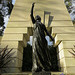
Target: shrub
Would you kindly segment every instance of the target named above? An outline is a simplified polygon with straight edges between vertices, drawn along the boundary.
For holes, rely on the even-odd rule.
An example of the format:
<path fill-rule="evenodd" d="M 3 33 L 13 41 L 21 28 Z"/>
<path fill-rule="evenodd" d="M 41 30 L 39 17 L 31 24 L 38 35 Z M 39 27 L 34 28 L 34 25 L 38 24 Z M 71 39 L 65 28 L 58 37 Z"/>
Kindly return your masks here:
<path fill-rule="evenodd" d="M 13 56 L 14 52 L 11 53 L 11 52 L 13 49 L 8 50 L 8 46 L 7 45 L 4 49 L 0 50 L 0 73 L 4 72 L 3 71 L 7 72 L 6 71 L 2 69 L 5 68 L 7 65 L 13 58 L 10 58 Z"/>

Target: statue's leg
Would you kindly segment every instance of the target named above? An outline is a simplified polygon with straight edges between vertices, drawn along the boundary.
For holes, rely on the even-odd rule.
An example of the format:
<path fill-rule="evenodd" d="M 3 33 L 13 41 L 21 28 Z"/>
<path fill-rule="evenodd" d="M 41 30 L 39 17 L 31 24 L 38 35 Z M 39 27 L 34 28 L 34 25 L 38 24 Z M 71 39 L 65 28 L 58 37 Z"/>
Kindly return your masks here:
<path fill-rule="evenodd" d="M 41 46 L 42 53 L 41 57 L 42 55 L 43 57 L 41 62 L 43 66 L 45 71 L 49 71 L 51 66 L 50 57 L 48 49 L 48 46 L 45 39 L 44 40 L 44 45 L 42 42 L 42 48 Z"/>
<path fill-rule="evenodd" d="M 51 58 L 49 52 L 48 46 L 46 46 L 46 50 L 45 51 L 46 55 L 46 59 L 44 60 L 46 64 L 44 65 L 45 69 L 45 71 L 50 71 L 51 65 Z"/>
<path fill-rule="evenodd" d="M 36 60 L 35 53 L 33 53 L 33 65 L 32 69 L 34 72 L 37 68 Z"/>
<path fill-rule="evenodd" d="M 33 46 L 32 44 L 33 52 L 33 66 L 32 70 L 35 71 L 37 70 L 38 66 L 38 57 L 36 49 L 37 50 L 36 44 L 37 42 L 37 38 L 33 38 Z"/>
<path fill-rule="evenodd" d="M 32 71 L 36 70 L 37 68 L 36 59 L 35 54 L 36 56 L 35 47 L 35 38 L 33 38 L 33 43 L 32 47 L 33 55 L 33 64 Z"/>
<path fill-rule="evenodd" d="M 41 71 L 42 69 L 43 68 L 39 65 L 41 64 L 39 59 L 38 56 L 37 52 L 38 48 L 37 45 L 38 47 L 37 38 L 33 38 L 33 69 L 31 70 L 36 71 Z"/>

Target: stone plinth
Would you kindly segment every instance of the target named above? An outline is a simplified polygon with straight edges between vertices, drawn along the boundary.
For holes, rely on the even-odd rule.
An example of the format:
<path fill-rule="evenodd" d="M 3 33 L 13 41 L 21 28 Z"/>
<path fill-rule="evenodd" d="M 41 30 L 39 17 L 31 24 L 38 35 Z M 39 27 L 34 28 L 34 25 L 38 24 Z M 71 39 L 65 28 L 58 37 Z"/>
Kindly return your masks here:
<path fill-rule="evenodd" d="M 33 75 L 51 75 L 51 73 L 49 72 L 43 71 L 41 72 L 35 72 L 31 74 Z"/>

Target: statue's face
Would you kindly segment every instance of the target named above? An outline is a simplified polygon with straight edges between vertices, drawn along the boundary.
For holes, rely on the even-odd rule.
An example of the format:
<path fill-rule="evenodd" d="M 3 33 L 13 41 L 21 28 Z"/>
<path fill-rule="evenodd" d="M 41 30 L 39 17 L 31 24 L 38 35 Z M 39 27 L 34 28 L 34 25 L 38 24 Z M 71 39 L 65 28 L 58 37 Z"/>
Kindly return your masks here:
<path fill-rule="evenodd" d="M 41 18 L 38 14 L 35 18 L 35 20 L 41 22 Z"/>

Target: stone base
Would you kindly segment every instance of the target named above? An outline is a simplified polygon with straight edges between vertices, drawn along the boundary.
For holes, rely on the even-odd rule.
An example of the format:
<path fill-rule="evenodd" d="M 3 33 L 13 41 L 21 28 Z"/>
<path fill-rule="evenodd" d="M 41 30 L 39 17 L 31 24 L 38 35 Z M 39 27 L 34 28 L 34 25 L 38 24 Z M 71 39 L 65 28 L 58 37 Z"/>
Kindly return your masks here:
<path fill-rule="evenodd" d="M 49 72 L 43 71 L 41 72 L 35 72 L 31 74 L 33 75 L 51 75 L 51 73 Z"/>

